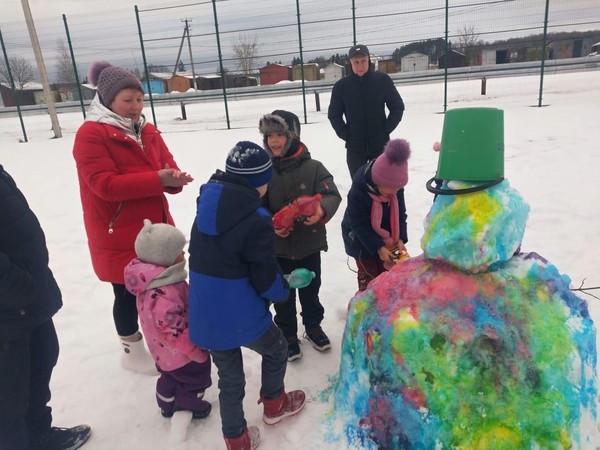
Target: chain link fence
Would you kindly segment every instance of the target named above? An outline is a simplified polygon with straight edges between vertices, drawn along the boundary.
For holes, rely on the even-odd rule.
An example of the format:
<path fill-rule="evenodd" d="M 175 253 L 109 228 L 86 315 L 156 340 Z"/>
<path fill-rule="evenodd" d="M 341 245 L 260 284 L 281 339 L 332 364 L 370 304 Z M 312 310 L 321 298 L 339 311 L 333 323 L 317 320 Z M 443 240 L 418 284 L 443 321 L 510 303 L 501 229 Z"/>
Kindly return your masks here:
<path fill-rule="evenodd" d="M 376 67 L 392 76 L 410 109 L 419 109 L 419 96 L 439 95 L 440 112 L 475 90 L 484 95 L 493 94 L 494 79 L 509 75 L 523 75 L 514 81 L 514 88 L 525 105 L 542 106 L 544 76 L 566 70 L 599 70 L 600 56 L 600 9 L 594 0 L 498 0 L 476 1 L 425 0 L 415 1 L 381 0 L 206 0 L 187 3 L 164 2 L 155 7 L 138 5 L 131 11 L 122 10 L 75 16 L 37 19 L 32 11 L 58 108 L 82 108 L 82 115 L 94 91 L 87 86 L 75 90 L 75 79 L 84 82 L 90 62 L 101 59 L 130 69 L 144 80 L 155 122 L 160 122 L 159 110 L 153 107 L 162 102 L 180 102 L 185 119 L 185 103 L 220 100 L 223 104 L 223 125 L 229 128 L 235 117 L 228 106 L 239 97 L 301 93 L 296 104 L 285 106 L 307 119 L 312 112 L 327 108 L 326 95 L 322 106 L 319 94 L 326 94 L 346 69 L 348 48 L 355 43 L 367 44 Z M 28 85 L 36 87 L 37 75 L 26 83 L 15 82 L 11 98 L 6 71 L 16 60 L 35 61 L 24 23 L 0 23 L 4 54 L 0 74 L 5 111 L 18 104 L 45 103 L 39 92 L 28 93 Z"/>

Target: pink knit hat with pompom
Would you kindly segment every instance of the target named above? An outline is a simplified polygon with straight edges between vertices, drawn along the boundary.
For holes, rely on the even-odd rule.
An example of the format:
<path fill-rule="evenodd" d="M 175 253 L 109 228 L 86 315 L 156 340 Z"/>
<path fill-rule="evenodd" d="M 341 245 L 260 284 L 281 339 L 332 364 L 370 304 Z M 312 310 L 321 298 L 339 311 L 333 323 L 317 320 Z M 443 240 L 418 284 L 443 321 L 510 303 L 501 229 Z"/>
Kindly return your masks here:
<path fill-rule="evenodd" d="M 97 92 L 103 105 L 109 107 L 118 93 L 125 88 L 134 88 L 144 93 L 141 83 L 135 75 L 126 69 L 114 66 L 108 62 L 104 61 L 96 61 L 90 67 L 88 77 L 90 83 L 96 86 Z"/>
<path fill-rule="evenodd" d="M 410 155 L 410 145 L 406 140 L 400 139 L 394 139 L 387 143 L 382 154 L 376 159 L 372 166 L 371 172 L 372 180 L 375 185 L 395 189 L 401 189 L 408 183 L 408 166 L 407 161 Z"/>

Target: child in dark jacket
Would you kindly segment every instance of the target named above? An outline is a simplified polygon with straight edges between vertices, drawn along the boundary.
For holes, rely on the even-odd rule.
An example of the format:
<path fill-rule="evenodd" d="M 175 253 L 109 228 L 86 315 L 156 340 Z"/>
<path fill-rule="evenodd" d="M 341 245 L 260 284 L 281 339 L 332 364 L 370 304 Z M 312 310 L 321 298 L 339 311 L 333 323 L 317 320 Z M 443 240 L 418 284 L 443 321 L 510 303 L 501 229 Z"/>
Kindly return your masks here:
<path fill-rule="evenodd" d="M 262 355 L 262 383 L 259 402 L 263 402 L 263 422 L 274 425 L 286 417 L 298 413 L 305 405 L 305 392 L 298 390 L 285 393 L 284 383 L 287 361 L 287 344 L 281 331 L 273 322 L 269 307 L 271 302 L 285 301 L 289 293 L 289 287 L 276 261 L 271 216 L 261 205 L 260 197 L 264 195 L 272 175 L 272 164 L 268 153 L 258 145 L 247 141 L 237 143 L 227 156 L 225 173 L 219 170 L 201 187 L 197 203 L 197 214 L 192 229 L 189 249 L 190 257 L 190 336 L 197 345 L 210 350 L 219 375 L 219 399 L 223 435 L 228 449 L 255 449 L 259 442 L 259 429 L 255 426 L 248 427 L 244 415 L 242 399 L 245 395 L 245 379 L 241 347 L 245 347 Z"/>
<path fill-rule="evenodd" d="M 355 174 L 351 188 L 348 194 L 347 206 L 342 223 L 342 232 L 346 253 L 356 259 L 357 269 L 358 290 L 362 291 L 366 289 L 369 282 L 385 271 L 390 269 L 400 256 L 407 255 L 405 245 L 408 241 L 404 195 L 404 187 L 408 181 L 408 166 L 407 161 L 410 155 L 410 148 L 407 140 L 395 139 L 386 144 L 384 151 L 379 157 L 361 167 Z"/>
<path fill-rule="evenodd" d="M 127 290 L 135 295 L 140 322 L 148 347 L 160 374 L 156 386 L 156 400 L 163 416 L 171 417 L 175 411 L 182 410 L 192 411 L 194 420 L 207 417 L 211 410 L 211 404 L 203 399 L 205 390 L 212 385 L 210 356 L 207 351 L 194 345 L 190 340 L 188 326 L 189 290 L 183 250 L 187 240 L 182 232 L 170 224 L 159 223 L 153 224 L 146 218 L 135 242 L 136 257 L 124 268 L 124 277 Z"/>
<path fill-rule="evenodd" d="M 321 251 L 328 250 L 325 225 L 337 211 L 341 198 L 332 176 L 322 163 L 312 158 L 305 144 L 300 141 L 300 122 L 296 115 L 288 111 L 277 110 L 262 117 L 259 122 L 259 129 L 263 136 L 266 149 L 270 154 L 275 169 L 267 193 L 263 198 L 264 206 L 274 214 L 301 196 L 322 195 L 314 214 L 302 218 L 291 228 L 275 229 L 275 248 L 278 263 L 286 274 L 297 268 L 304 267 L 315 273 L 315 277 L 309 285 L 297 291 L 302 309 L 301 315 L 305 331 L 304 336 L 316 350 L 323 351 L 331 348 L 330 340 L 321 327 L 321 323 L 324 317 L 324 309 L 318 296 L 321 284 Z M 296 290 L 292 289 L 287 301 L 274 304 L 276 314 L 274 320 L 284 334 L 288 343 L 288 362 L 302 357 L 298 336 L 296 301 Z"/>

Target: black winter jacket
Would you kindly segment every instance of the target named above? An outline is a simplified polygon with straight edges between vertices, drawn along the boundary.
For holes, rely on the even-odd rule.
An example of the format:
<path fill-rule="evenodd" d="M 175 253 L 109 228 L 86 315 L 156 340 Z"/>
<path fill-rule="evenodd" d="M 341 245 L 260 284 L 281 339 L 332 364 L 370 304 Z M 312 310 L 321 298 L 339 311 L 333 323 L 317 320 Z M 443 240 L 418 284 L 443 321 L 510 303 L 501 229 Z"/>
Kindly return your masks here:
<path fill-rule="evenodd" d="M 353 73 L 337 81 L 333 87 L 328 112 L 328 118 L 338 137 L 345 141 L 348 151 L 365 154 L 372 158 L 379 155 L 390 138 L 390 135 L 400 122 L 405 108 L 404 103 L 391 78 L 385 73 L 375 71 L 371 69 L 366 74 L 360 77 Z M 386 118 L 386 105 L 390 113 Z"/>
<path fill-rule="evenodd" d="M 348 194 L 347 207 L 342 222 L 342 234 L 347 255 L 356 258 L 362 258 L 377 257 L 377 252 L 384 244 L 383 240 L 371 226 L 371 209 L 373 201 L 368 192 L 379 195 L 372 181 L 371 174 L 371 161 L 358 170 L 354 177 L 352 185 Z M 408 243 L 407 228 L 407 217 L 404 196 L 404 189 L 400 189 L 397 194 L 399 211 L 400 233 L 399 237 L 404 243 Z M 390 209 L 388 203 L 383 203 L 382 228 L 391 232 L 390 219 Z"/>
<path fill-rule="evenodd" d="M 10 175 L 0 166 L 0 342 L 6 342 L 26 336 L 36 327 L 53 316 L 62 306 L 61 292 L 48 266 L 49 258 L 44 233 L 37 218 L 30 208 L 25 198 Z"/>
<path fill-rule="evenodd" d="M 328 250 L 325 223 L 329 221 L 336 212 L 341 202 L 341 197 L 332 176 L 321 162 L 312 159 L 306 145 L 294 138 L 290 147 L 283 158 L 273 158 L 273 177 L 269 184 L 267 193 L 263 198 L 263 204 L 273 215 L 301 195 L 313 196 L 318 193 L 322 195 L 321 205 L 326 215 L 322 220 L 311 226 L 306 226 L 301 222 L 296 224 L 290 235 L 284 238 L 275 235 L 275 248 L 277 257 L 296 260 L 302 259 L 318 251 L 324 251 Z"/>

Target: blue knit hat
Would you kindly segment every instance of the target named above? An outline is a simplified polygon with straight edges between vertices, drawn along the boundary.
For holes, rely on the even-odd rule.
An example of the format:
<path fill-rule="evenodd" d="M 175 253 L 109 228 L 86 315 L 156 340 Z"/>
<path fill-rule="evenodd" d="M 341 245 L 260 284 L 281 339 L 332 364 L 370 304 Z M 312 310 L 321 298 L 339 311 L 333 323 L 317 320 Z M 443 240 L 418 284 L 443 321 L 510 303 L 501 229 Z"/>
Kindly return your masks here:
<path fill-rule="evenodd" d="M 227 157 L 226 164 L 226 173 L 232 174 L 245 177 L 250 184 L 255 188 L 267 184 L 271 180 L 272 174 L 272 163 L 268 152 L 259 145 L 249 141 L 240 141 L 231 149 Z"/>

